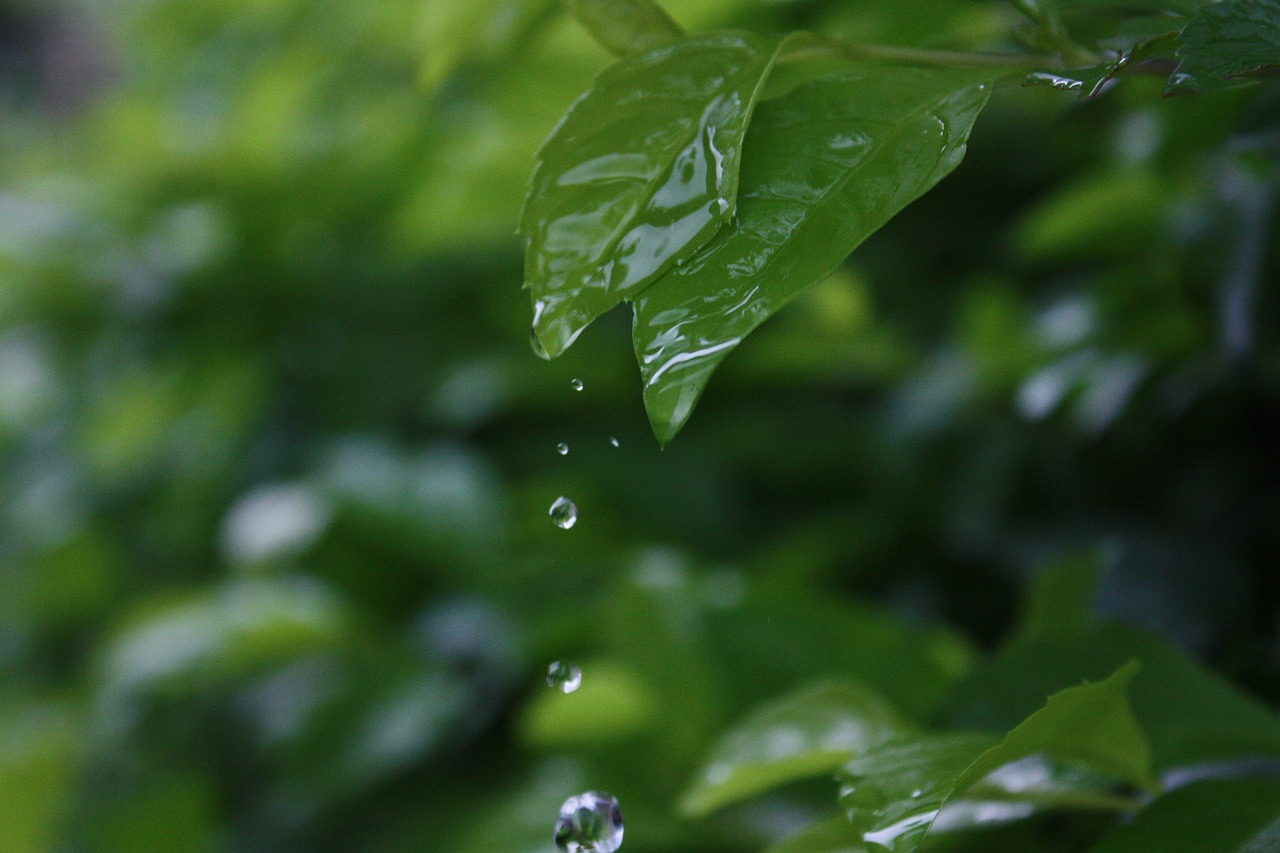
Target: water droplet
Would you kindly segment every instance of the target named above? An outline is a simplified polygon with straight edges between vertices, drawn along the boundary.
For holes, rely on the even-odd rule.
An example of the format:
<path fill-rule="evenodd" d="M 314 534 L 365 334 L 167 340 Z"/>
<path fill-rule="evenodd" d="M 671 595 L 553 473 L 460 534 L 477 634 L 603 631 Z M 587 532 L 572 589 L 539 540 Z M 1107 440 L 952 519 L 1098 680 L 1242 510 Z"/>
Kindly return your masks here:
<path fill-rule="evenodd" d="M 581 684 L 582 674 L 579 667 L 571 663 L 560 661 L 555 661 L 548 668 L 546 679 L 548 685 L 566 694 L 576 691 Z"/>
<path fill-rule="evenodd" d="M 550 360 L 550 356 L 538 336 L 535 329 L 531 328 L 530 333 L 530 342 L 531 348 L 536 356 L 544 360 Z"/>
<path fill-rule="evenodd" d="M 616 437 L 610 436 L 609 438 L 609 442 L 614 448 L 618 448 L 620 445 L 619 441 Z"/>
<path fill-rule="evenodd" d="M 911 796 L 913 799 L 917 799 L 921 797 L 924 790 L 916 788 L 911 792 Z"/>
<path fill-rule="evenodd" d="M 570 500 L 562 496 L 554 501 L 550 508 L 549 514 L 553 522 L 562 529 L 569 529 L 575 524 L 578 518 L 578 507 Z"/>
<path fill-rule="evenodd" d="M 556 450 L 559 455 L 563 456 L 568 455 L 569 451 L 569 447 L 567 443 L 561 442 L 556 445 Z"/>
<path fill-rule="evenodd" d="M 584 383 L 579 378 L 575 378 L 570 381 L 571 388 L 575 391 L 582 391 L 584 387 Z"/>
<path fill-rule="evenodd" d="M 613 853 L 621 847 L 624 829 L 622 816 L 618 802 L 612 795 L 602 792 L 587 792 L 567 799 L 563 804 L 556 824 L 554 840 L 558 847 L 568 853 Z"/>

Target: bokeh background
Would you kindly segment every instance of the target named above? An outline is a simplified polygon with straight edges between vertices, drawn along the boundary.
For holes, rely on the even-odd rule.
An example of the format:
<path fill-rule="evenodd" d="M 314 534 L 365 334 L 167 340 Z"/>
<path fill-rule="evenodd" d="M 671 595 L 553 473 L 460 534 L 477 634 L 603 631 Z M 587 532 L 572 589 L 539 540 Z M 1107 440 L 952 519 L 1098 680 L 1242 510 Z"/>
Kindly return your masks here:
<path fill-rule="evenodd" d="M 534 151 L 567 106 L 609 60 L 553 2 L 438 0 L 2 0 L 0 37 L 0 851 L 547 851 L 558 803 L 590 787 L 621 797 L 629 851 L 752 851 L 833 808 L 832 785 L 801 786 L 703 821 L 683 821 L 672 806 L 721 730 L 761 701 L 815 677 L 841 672 L 869 683 L 911 716 L 928 720 L 953 684 L 1017 626 L 1035 577 L 1097 577 L 1092 612 L 1154 630 L 1274 706 L 1280 698 L 1280 360 L 1276 342 L 1280 92 L 1274 84 L 1162 100 L 1159 78 L 1125 80 L 1091 103 L 1051 90 L 1002 89 L 980 119 L 964 166 L 862 247 L 842 270 L 754 335 L 723 367 L 685 431 L 663 452 L 648 433 L 624 312 L 601 319 L 561 361 L 534 358 L 515 222 Z M 957 48 L 1002 48 L 1013 14 L 997 2 L 682 0 L 665 4 L 687 29 L 809 27 L 866 41 Z M 564 657 L 584 666 L 582 691 L 564 698 L 542 682 L 548 662 Z M 562 494 L 581 508 L 576 527 L 557 530 L 546 510 Z"/>

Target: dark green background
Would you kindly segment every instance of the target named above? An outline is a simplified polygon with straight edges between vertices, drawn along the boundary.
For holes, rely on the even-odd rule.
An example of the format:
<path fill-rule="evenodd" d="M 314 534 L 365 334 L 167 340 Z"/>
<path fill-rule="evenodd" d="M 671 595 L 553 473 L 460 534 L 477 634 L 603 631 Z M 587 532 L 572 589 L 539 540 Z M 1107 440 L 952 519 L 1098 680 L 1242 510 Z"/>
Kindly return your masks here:
<path fill-rule="evenodd" d="M 1089 103 L 1049 89 L 1002 88 L 979 119 L 965 164 L 866 243 L 841 271 L 751 337 L 720 371 L 686 429 L 664 452 L 648 433 L 624 313 L 609 314 L 553 364 L 533 357 L 515 222 L 536 147 L 609 56 L 548 3 L 447 0 L 116 0 L 78 3 L 0 2 L 0 842 L 0 851 L 546 851 L 558 803 L 588 787 L 617 792 L 628 820 L 626 851 L 749 851 L 832 811 L 835 789 L 824 781 L 694 823 L 678 819 L 673 805 L 721 731 L 759 702 L 820 675 L 851 674 L 919 720 L 948 720 L 950 687 L 1015 629 L 1031 578 L 1076 563 L 1099 571 L 1096 595 L 1080 592 L 1090 613 L 1152 629 L 1273 706 L 1280 698 L 1280 353 L 1276 341 L 1280 94 L 1275 83 L 1161 99 L 1161 78 L 1131 77 Z M 686 29 L 810 27 L 855 39 L 930 47 L 1008 49 L 1018 17 L 1001 3 L 683 1 L 666 4 Z M 975 850 L 1086 850 L 1096 817 L 979 838 Z M 550 707 L 542 672 L 557 657 L 583 663 L 588 701 Z M 562 494 L 582 509 L 572 531 L 553 528 L 546 508 Z M 1051 623 L 1064 589 L 1036 613 Z"/>

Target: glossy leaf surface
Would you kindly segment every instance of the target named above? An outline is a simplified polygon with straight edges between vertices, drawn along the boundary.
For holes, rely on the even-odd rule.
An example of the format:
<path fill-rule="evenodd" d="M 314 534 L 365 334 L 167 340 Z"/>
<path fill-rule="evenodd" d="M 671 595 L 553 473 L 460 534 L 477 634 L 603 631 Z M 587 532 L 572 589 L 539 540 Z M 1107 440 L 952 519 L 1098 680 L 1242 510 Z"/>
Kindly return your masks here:
<path fill-rule="evenodd" d="M 688 39 L 619 61 L 599 75 L 592 88 L 574 104 L 540 151 L 522 216 L 521 230 L 527 240 L 525 278 L 534 306 L 534 332 L 550 357 L 560 354 L 589 323 L 622 300 L 633 297 L 674 263 L 692 254 L 716 233 L 735 208 L 742 142 L 758 92 L 774 60 L 778 41 L 741 32 Z"/>
<path fill-rule="evenodd" d="M 667 443 L 687 420 L 715 368 L 744 337 L 792 299 L 830 274 L 858 244 L 956 167 L 962 159 L 971 125 L 989 96 L 989 71 L 935 68 L 869 67 L 799 86 L 782 98 L 762 103 L 747 137 L 737 217 L 715 239 L 686 263 L 672 270 L 636 298 L 633 340 L 644 383 L 644 399 L 658 441 Z"/>
<path fill-rule="evenodd" d="M 1231 85 L 1240 78 L 1271 72 L 1280 67 L 1280 0 L 1226 0 L 1220 3 L 1206 5 L 1184 28 L 1181 35 L 1183 46 L 1177 51 L 1181 61 L 1169 81 L 1167 92 L 1218 88 Z"/>
<path fill-rule="evenodd" d="M 914 850 L 924 838 L 944 806 L 962 798 L 986 779 L 989 790 L 981 795 L 986 798 L 996 791 L 1015 799 L 1021 794 L 1031 796 L 1030 785 L 1023 782 L 1003 784 L 991 774 L 1030 757 L 1042 755 L 1087 769 L 1090 773 L 1145 787 L 1153 786 L 1148 748 L 1129 707 L 1125 689 L 1138 667 L 1129 664 L 1104 681 L 1070 688 L 1050 697 L 1046 705 L 1017 726 L 999 744 L 987 735 L 967 734 L 943 735 L 921 740 L 898 740 L 849 763 L 844 770 L 841 802 L 871 849 L 884 848 L 897 853 Z M 1072 801 L 1061 792 L 1049 797 L 1035 796 L 1036 801 Z"/>
<path fill-rule="evenodd" d="M 661 7 L 651 0 L 568 0 L 567 5 L 582 24 L 600 44 L 619 55 L 642 52 L 677 41 L 683 36 L 682 30 Z"/>
<path fill-rule="evenodd" d="M 1132 822 L 1117 829 L 1093 849 L 1091 853 L 1138 853 L 1142 851 L 1159 851 L 1163 853 L 1273 853 L 1280 848 L 1280 781 L 1272 779 L 1206 781 L 1180 788 L 1160 798 L 1136 816 Z"/>
<path fill-rule="evenodd" d="M 728 732 L 721 740 L 681 801 L 681 810 L 695 817 L 769 790 L 790 781 L 833 772 L 850 759 L 904 731 L 905 726 L 893 709 L 878 695 L 860 684 L 846 681 L 830 681 L 814 684 L 761 707 Z"/>
<path fill-rule="evenodd" d="M 970 728 L 1006 728 L 1041 703 L 1044 696 L 1085 679 L 1097 678 L 1130 660 L 1139 660 L 1143 667 L 1133 680 L 1130 692 L 1134 714 L 1150 740 L 1154 767 L 1160 771 L 1182 765 L 1257 755 L 1280 756 L 1280 719 L 1264 706 L 1208 672 L 1163 641 L 1135 629 L 1114 625 L 1104 625 L 1085 630 L 1015 642 L 959 690 L 945 719 L 951 725 Z"/>

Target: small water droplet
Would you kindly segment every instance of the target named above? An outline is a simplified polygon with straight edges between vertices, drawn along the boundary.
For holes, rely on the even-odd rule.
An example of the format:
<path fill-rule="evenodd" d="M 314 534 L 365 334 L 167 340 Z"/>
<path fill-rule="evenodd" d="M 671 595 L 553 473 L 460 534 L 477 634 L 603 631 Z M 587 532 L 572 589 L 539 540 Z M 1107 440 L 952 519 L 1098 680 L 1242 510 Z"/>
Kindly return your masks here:
<path fill-rule="evenodd" d="M 574 526 L 578 518 L 578 507 L 570 500 L 562 496 L 556 499 L 550 507 L 549 514 L 554 524 L 563 529 L 568 529 Z"/>
<path fill-rule="evenodd" d="M 556 450 L 559 455 L 563 456 L 568 455 L 569 451 L 569 447 L 567 443 L 561 442 L 556 445 Z"/>
<path fill-rule="evenodd" d="M 620 445 L 619 441 L 616 437 L 610 436 L 609 438 L 609 442 L 614 448 L 618 448 Z"/>
<path fill-rule="evenodd" d="M 550 361 L 550 356 L 537 334 L 535 329 L 530 328 L 530 345 L 534 354 L 541 359 Z"/>
<path fill-rule="evenodd" d="M 592 791 L 568 798 L 562 806 L 556 823 L 554 840 L 558 847 L 568 853 L 613 853 L 620 848 L 624 831 L 622 814 L 617 800 L 608 793 Z"/>
<path fill-rule="evenodd" d="M 913 799 L 917 799 L 921 797 L 923 793 L 923 789 L 915 789 L 911 792 L 911 796 Z"/>
<path fill-rule="evenodd" d="M 546 679 L 548 685 L 566 694 L 576 691 L 581 684 L 582 674 L 579 667 L 571 663 L 560 661 L 555 661 L 548 668 Z"/>
<path fill-rule="evenodd" d="M 571 388 L 575 391 L 582 391 L 584 387 L 584 383 L 579 378 L 573 378 L 570 383 Z"/>

